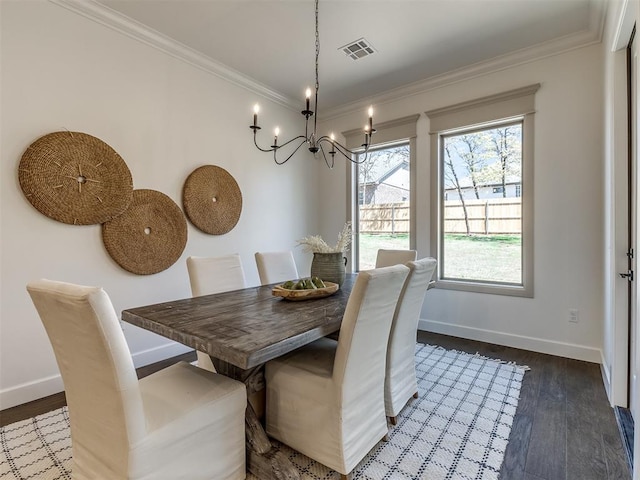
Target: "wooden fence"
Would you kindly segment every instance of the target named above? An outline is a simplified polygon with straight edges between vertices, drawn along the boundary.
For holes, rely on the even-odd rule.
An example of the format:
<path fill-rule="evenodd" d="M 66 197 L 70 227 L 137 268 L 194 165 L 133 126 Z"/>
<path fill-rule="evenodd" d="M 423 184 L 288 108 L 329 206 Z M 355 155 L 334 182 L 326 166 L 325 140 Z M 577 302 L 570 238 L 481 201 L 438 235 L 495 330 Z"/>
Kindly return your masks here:
<path fill-rule="evenodd" d="M 521 234 L 521 198 L 493 198 L 480 200 L 465 200 L 470 233 L 475 234 Z M 360 205 L 360 232 L 374 234 L 396 234 L 409 233 L 410 221 L 410 210 L 408 202 L 365 205 Z M 467 233 L 464 212 L 461 201 L 446 201 L 444 207 L 445 233 Z"/>
<path fill-rule="evenodd" d="M 408 202 L 373 204 L 360 206 L 360 233 L 386 234 L 390 234 L 409 233 L 410 227 L 410 210 Z"/>
<path fill-rule="evenodd" d="M 521 215 L 521 197 L 497 198 L 478 200 L 465 200 L 469 229 L 469 233 L 476 234 L 520 234 L 522 230 Z M 461 201 L 446 201 L 444 207 L 444 227 L 445 233 L 467 233 L 464 211 Z"/>

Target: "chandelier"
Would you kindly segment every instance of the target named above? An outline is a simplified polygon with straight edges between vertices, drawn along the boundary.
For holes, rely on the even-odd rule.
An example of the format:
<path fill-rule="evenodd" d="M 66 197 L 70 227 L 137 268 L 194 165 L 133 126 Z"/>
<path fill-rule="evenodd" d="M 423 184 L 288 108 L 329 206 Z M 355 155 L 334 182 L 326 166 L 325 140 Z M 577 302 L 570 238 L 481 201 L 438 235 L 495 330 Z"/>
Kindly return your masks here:
<path fill-rule="evenodd" d="M 364 128 L 364 142 L 361 146 L 361 149 L 351 150 L 335 140 L 334 134 L 317 136 L 318 98 L 319 85 L 318 74 L 318 63 L 320 47 L 318 24 L 318 0 L 315 0 L 315 98 L 314 102 L 315 112 L 309 108 L 312 93 L 311 89 L 307 87 L 306 94 L 305 109 L 300 112 L 305 117 L 305 134 L 297 136 L 283 143 L 278 144 L 279 128 L 275 127 L 273 143 L 269 148 L 261 148 L 257 142 L 257 133 L 261 128 L 258 123 L 259 104 L 254 105 L 253 125 L 249 126 L 253 132 L 254 144 L 261 152 L 273 152 L 274 162 L 279 165 L 286 163 L 304 144 L 308 145 L 308 150 L 315 155 L 320 151 L 327 166 L 333 169 L 336 152 L 340 154 L 353 163 L 362 163 L 366 160 L 368 151 L 371 144 L 371 137 L 376 131 L 373 127 L 373 110 L 370 106 L 368 113 L 369 117 L 368 123 Z M 299 140 L 299 143 L 290 155 L 283 159 L 277 157 L 280 149 L 289 145 Z M 310 132 L 309 120 L 313 116 L 313 128 Z M 358 161 L 356 154 L 366 154 Z M 327 157 L 327 153 L 331 155 L 331 161 Z M 324 149 L 330 149 L 326 153 Z"/>

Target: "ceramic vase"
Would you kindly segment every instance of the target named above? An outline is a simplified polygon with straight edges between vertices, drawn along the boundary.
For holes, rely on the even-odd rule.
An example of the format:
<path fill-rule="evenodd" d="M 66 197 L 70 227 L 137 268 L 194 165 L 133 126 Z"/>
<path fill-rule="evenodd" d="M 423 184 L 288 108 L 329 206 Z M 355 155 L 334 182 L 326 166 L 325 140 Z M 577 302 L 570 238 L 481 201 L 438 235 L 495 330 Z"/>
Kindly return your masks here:
<path fill-rule="evenodd" d="M 334 253 L 315 253 L 311 265 L 311 275 L 312 277 L 316 276 L 325 281 L 336 283 L 341 286 L 345 279 L 345 268 L 347 261 L 342 252 L 336 252 Z"/>

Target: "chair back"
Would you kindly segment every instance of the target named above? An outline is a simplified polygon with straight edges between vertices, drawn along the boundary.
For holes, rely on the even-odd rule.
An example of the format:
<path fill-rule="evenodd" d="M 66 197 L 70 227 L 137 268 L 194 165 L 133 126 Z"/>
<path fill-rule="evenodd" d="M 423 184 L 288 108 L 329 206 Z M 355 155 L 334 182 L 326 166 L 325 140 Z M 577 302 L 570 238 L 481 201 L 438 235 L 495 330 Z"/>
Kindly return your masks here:
<path fill-rule="evenodd" d="M 394 375 L 414 374 L 414 363 L 417 329 L 421 311 L 427 289 L 436 268 L 436 259 L 428 257 L 417 261 L 411 261 L 407 263 L 410 271 L 399 298 L 391 328 L 389 343 L 387 353 L 387 379 Z M 406 370 L 399 368 L 405 359 L 409 360 L 411 365 L 406 365 Z"/>
<path fill-rule="evenodd" d="M 417 250 L 404 250 L 382 249 L 377 250 L 376 267 L 377 268 L 400 264 L 405 264 L 410 261 L 415 261 L 417 258 Z"/>
<path fill-rule="evenodd" d="M 229 255 L 214 257 L 205 257 L 191 256 L 187 258 L 187 267 L 190 280 L 191 290 L 194 297 L 242 289 L 247 287 L 241 259 L 238 254 L 231 254 Z"/>
<path fill-rule="evenodd" d="M 229 254 L 229 255 L 214 257 L 205 257 L 191 256 L 187 258 L 187 268 L 190 280 L 191 289 L 193 297 L 208 295 L 246 288 L 246 282 L 243 268 L 241 258 L 238 254 Z M 216 371 L 210 356 L 201 351 L 197 351 L 197 365 L 202 368 L 214 372 Z"/>
<path fill-rule="evenodd" d="M 27 288 L 51 342 L 64 384 L 70 419 L 74 462 L 85 461 L 96 462 L 114 473 L 113 478 L 127 478 L 129 447 L 137 442 L 146 435 L 145 417 L 135 368 L 120 324 L 108 295 L 102 288 L 82 286 L 47 280 L 41 280 L 28 283 Z"/>
<path fill-rule="evenodd" d="M 384 411 L 383 392 L 387 346 L 392 321 L 397 302 L 409 269 L 402 264 L 378 269 L 363 271 L 359 273 L 345 309 L 334 363 L 333 376 L 335 382 L 341 385 L 342 408 L 356 407 L 363 412 L 377 411 L 380 402 Z"/>
<path fill-rule="evenodd" d="M 291 251 L 283 251 L 279 252 L 255 252 L 255 258 L 260 280 L 262 285 L 266 285 L 285 281 L 298 279 L 298 273 L 293 255 Z"/>

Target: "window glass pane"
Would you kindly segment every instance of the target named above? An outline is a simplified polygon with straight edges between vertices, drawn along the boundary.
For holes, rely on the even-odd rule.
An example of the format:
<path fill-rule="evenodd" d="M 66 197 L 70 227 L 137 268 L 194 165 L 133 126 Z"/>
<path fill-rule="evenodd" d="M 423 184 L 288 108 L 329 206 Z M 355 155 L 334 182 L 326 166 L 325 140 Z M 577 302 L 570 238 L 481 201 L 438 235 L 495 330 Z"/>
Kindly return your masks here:
<path fill-rule="evenodd" d="M 442 181 L 441 274 L 442 279 L 501 283 L 523 285 L 522 268 L 522 121 L 441 136 Z"/>
<path fill-rule="evenodd" d="M 410 249 L 410 147 L 408 143 L 369 152 L 367 160 L 357 166 L 358 212 L 358 247 L 357 270 L 363 270 L 374 268 L 378 249 Z"/>

